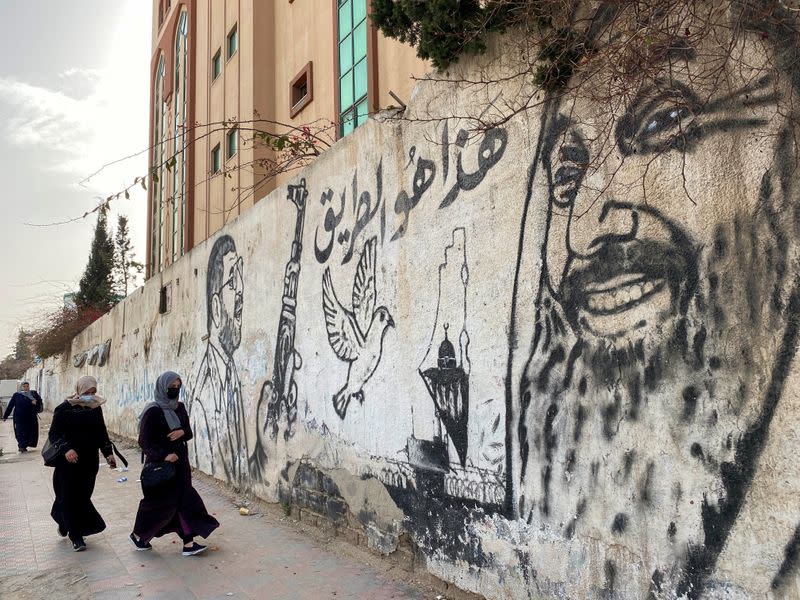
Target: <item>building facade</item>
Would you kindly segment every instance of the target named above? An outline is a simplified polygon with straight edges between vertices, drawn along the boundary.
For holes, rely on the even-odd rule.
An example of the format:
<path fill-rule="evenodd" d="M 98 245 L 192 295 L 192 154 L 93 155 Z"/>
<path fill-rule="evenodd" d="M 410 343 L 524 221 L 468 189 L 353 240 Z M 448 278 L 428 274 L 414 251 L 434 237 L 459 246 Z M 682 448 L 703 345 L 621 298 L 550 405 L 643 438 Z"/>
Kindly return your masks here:
<path fill-rule="evenodd" d="M 364 122 L 369 114 L 396 103 L 390 92 L 407 99 L 414 85 L 413 75 L 424 75 L 429 65 L 416 57 L 414 49 L 382 36 L 368 19 L 369 0 L 153 0 L 153 36 L 151 68 L 150 184 L 148 214 L 147 276 L 156 274 L 270 192 L 281 180 L 269 162 L 276 158 L 274 149 L 254 141 L 256 131 L 283 131 L 308 124 L 318 129 L 330 125 L 325 134 L 334 140 L 345 135 Z"/>

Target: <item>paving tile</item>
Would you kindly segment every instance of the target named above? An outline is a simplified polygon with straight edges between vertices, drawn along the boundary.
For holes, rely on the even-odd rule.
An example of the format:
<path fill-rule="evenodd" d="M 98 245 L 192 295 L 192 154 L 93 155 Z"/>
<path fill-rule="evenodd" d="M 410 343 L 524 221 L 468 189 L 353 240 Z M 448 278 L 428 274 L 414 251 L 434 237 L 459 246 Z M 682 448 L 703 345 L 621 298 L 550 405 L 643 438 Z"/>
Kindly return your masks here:
<path fill-rule="evenodd" d="M 136 583 L 132 581 L 131 577 L 126 574 L 124 575 L 118 575 L 95 580 L 89 582 L 89 586 L 93 593 L 98 593 L 116 590 L 122 590 L 130 588 L 138 591 L 139 587 Z"/>
<path fill-rule="evenodd" d="M 196 600 L 197 598 L 193 592 L 186 587 L 182 579 L 175 577 L 169 577 L 143 583 L 140 588 L 143 598 L 153 599 L 176 600 Z"/>
<path fill-rule="evenodd" d="M 138 588 L 134 589 L 126 588 L 124 589 L 117 589 L 93 593 L 92 596 L 95 600 L 141 600 L 143 596 Z"/>

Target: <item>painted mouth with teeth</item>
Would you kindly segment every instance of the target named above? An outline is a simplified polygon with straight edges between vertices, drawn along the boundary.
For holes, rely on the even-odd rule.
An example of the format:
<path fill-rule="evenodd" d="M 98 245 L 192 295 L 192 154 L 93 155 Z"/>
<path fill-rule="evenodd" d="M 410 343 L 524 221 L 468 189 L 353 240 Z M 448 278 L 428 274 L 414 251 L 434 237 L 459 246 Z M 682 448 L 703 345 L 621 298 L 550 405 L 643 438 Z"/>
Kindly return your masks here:
<path fill-rule="evenodd" d="M 645 301 L 662 290 L 667 282 L 663 279 L 650 279 L 642 273 L 620 276 L 602 284 L 593 284 L 586 287 L 585 292 L 585 308 L 589 313 L 604 315 L 613 314 L 625 311 Z"/>
<path fill-rule="evenodd" d="M 644 240 L 606 245 L 590 257 L 573 261 L 559 291 L 559 300 L 568 320 L 578 329 L 586 328 L 600 335 L 615 335 L 640 327 L 646 322 L 659 321 L 668 313 L 673 314 L 685 307 L 685 300 L 697 284 L 696 261 L 690 246 L 684 249 L 668 243 Z"/>

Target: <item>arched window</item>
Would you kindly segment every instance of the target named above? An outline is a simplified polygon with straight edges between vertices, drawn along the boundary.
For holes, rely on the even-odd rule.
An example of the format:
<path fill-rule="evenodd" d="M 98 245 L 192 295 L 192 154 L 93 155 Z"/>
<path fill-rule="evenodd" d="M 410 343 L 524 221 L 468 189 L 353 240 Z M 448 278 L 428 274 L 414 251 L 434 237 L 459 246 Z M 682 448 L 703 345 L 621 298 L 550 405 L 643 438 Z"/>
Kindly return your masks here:
<path fill-rule="evenodd" d="M 175 162 L 172 174 L 173 178 L 172 201 L 172 258 L 173 262 L 183 255 L 185 243 L 184 236 L 186 217 L 186 169 L 187 115 L 188 53 L 188 15 L 185 9 L 179 17 L 175 40 L 174 135 Z"/>
<path fill-rule="evenodd" d="M 159 58 L 158 66 L 155 73 L 153 95 L 153 135 L 152 140 L 153 146 L 151 171 L 153 175 L 151 187 L 151 207 L 152 213 L 150 273 L 154 273 L 160 271 L 163 265 L 164 253 L 163 227 L 165 214 L 165 201 L 166 183 L 162 175 L 162 167 L 164 163 L 166 151 L 166 128 L 165 124 L 167 113 L 163 93 L 165 74 L 165 60 L 163 54 Z"/>

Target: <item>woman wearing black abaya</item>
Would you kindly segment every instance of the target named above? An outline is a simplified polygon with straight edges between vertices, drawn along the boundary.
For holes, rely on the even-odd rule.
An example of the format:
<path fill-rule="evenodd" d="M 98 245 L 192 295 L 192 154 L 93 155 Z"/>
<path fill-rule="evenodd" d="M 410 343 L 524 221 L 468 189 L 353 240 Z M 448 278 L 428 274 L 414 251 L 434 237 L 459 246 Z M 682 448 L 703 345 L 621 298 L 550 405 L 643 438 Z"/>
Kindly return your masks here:
<path fill-rule="evenodd" d="M 182 383 L 179 375 L 173 372 L 166 372 L 158 378 L 155 388 L 155 401 L 148 404 L 141 414 L 138 442 L 145 455 L 145 463 L 167 461 L 175 464 L 176 474 L 170 481 L 160 486 L 157 492 L 148 492 L 140 502 L 133 531 L 130 538 L 136 549 L 142 551 L 151 549 L 150 540 L 171 533 L 179 535 L 183 542 L 182 555 L 189 556 L 201 553 L 207 549 L 193 540 L 195 536 L 208 537 L 220 524 L 209 515 L 198 493 L 192 486 L 187 444 L 193 435 L 190 427 L 188 414 L 183 404 L 178 399 Z"/>
<path fill-rule="evenodd" d="M 75 551 L 81 551 L 87 548 L 83 537 L 104 531 L 106 524 L 91 502 L 98 469 L 98 450 L 100 450 L 111 468 L 117 467 L 100 406 L 104 403 L 105 399 L 97 395 L 97 383 L 94 377 L 84 376 L 78 380 L 75 393 L 55 408 L 49 434 L 50 443 L 56 443 L 61 439 L 66 440 L 66 452 L 56 465 L 53 477 L 55 500 L 50 514 L 58 525 L 58 531 L 61 536 L 69 536 Z"/>
<path fill-rule="evenodd" d="M 20 389 L 11 398 L 2 419 L 7 419 L 13 410 L 13 419 L 15 435 L 20 452 L 27 452 L 27 448 L 36 447 L 38 443 L 39 429 L 38 413 L 42 413 L 43 407 L 42 399 L 36 391 L 30 389 L 28 382 L 22 382 Z"/>

